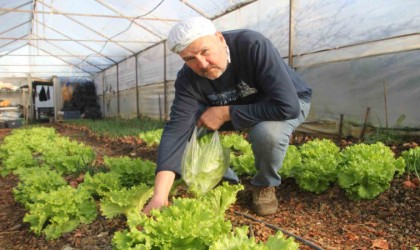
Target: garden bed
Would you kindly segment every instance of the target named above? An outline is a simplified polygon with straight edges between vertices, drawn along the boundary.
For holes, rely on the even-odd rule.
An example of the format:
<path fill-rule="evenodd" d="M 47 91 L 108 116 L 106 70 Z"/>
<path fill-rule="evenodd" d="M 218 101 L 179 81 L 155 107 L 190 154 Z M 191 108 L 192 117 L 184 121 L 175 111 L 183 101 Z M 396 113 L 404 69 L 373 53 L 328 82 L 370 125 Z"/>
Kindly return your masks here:
<path fill-rule="evenodd" d="M 279 209 L 276 214 L 264 217 L 257 217 L 250 208 L 251 200 L 249 181 L 249 177 L 244 177 L 241 181 L 245 189 L 239 192 L 237 201 L 228 211 L 226 215 L 234 226 L 248 225 L 252 234 L 260 241 L 264 241 L 278 229 L 301 237 L 324 249 L 411 249 L 415 247 L 420 247 L 420 220 L 419 216 L 420 204 L 419 187 L 408 186 L 403 183 L 414 176 L 403 175 L 394 179 L 389 189 L 373 200 L 353 201 L 348 199 L 342 190 L 336 185 L 331 186 L 328 190 L 318 195 L 301 190 L 293 180 L 289 179 L 284 180 L 277 190 L 277 196 L 279 200 Z M 125 219 L 121 216 L 109 220 L 99 216 L 93 223 L 80 226 L 75 230 L 62 236 L 58 239 L 47 241 L 44 236 L 37 236 L 29 231 L 29 225 L 22 221 L 26 210 L 14 200 L 12 190 L 17 184 L 17 178 L 13 175 L 0 178 L 0 249 L 111 249 L 111 240 L 115 231 L 120 231 L 126 227 Z M 156 162 L 156 148 L 149 148 L 137 138 L 128 136 L 124 137 L 112 138 L 95 134 L 88 129 L 80 126 L 61 123 L 47 125 L 53 126 L 57 132 L 74 140 L 85 143 L 94 149 L 97 157 L 94 164 L 101 164 L 104 156 L 122 156 L 139 157 Z M 420 143 L 417 137 L 392 147 L 397 154 L 413 143 Z M 298 143 L 312 139 L 301 135 L 295 135 L 293 142 Z M 3 129 L 0 134 L 2 140 L 11 131 Z M 300 249 L 314 249 L 302 243 Z M 337 141 L 338 144 L 348 144 L 352 141 Z"/>

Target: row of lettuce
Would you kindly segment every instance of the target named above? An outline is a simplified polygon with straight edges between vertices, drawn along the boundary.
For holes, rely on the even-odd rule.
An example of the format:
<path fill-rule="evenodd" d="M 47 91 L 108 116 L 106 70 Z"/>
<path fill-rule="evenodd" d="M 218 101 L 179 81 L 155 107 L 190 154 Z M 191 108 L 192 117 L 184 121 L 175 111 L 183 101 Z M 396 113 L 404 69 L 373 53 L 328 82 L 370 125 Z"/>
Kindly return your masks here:
<path fill-rule="evenodd" d="M 412 148 L 403 152 L 400 157 L 396 157 L 389 147 L 380 142 L 373 144 L 355 144 L 348 146 L 342 150 L 329 139 L 314 139 L 299 146 L 289 145 L 282 167 L 279 172 L 282 178 L 293 178 L 302 190 L 320 194 L 336 183 L 345 191 L 349 198 L 354 200 L 367 199 L 372 199 L 388 189 L 395 175 L 400 175 L 407 172 L 417 174 L 420 170 L 420 147 Z M 236 133 L 222 135 L 221 141 L 224 146 L 231 149 L 230 158 L 230 165 L 237 175 L 252 175 L 256 172 L 251 144 L 241 135 Z M 140 136 L 148 146 L 158 146 L 162 133 L 162 129 L 141 133 Z"/>
<path fill-rule="evenodd" d="M 284 249 L 298 249 L 299 245 L 291 238 L 287 238 L 280 232 L 273 235 L 264 243 L 256 242 L 255 238 L 248 236 L 248 230 L 246 226 L 234 228 L 229 220 L 225 220 L 225 212 L 236 199 L 236 193 L 243 189 L 243 185 L 221 185 L 202 196 L 194 198 L 174 198 L 171 206 L 160 210 L 153 210 L 150 218 L 141 212 L 144 205 L 153 193 L 153 185 L 155 166 L 154 162 L 126 157 L 104 157 L 104 166 L 97 167 L 94 149 L 90 147 L 58 135 L 53 128 L 35 127 L 28 129 L 17 129 L 5 138 L 0 148 L 0 172 L 3 177 L 12 173 L 18 177 L 19 181 L 13 192 L 16 200 L 26 208 L 27 212 L 23 220 L 30 224 L 30 229 L 37 235 L 44 234 L 47 239 L 56 239 L 64 233 L 72 231 L 81 224 L 88 224 L 94 221 L 100 214 L 108 219 L 122 215 L 127 218 L 127 229 L 115 233 L 112 242 L 114 249 Z"/>

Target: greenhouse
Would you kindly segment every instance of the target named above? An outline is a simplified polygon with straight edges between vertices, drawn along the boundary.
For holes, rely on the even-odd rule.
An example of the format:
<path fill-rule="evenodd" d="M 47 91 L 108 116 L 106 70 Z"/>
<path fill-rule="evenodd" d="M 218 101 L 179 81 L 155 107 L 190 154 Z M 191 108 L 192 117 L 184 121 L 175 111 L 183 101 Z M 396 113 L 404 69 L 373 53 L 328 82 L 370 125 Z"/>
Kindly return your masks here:
<path fill-rule="evenodd" d="M 420 114 L 417 110 L 420 98 L 420 1 L 416 0 L 210 0 L 206 1 L 190 0 L 0 0 L 0 182 L 2 202 L 0 206 L 0 249 L 368 249 L 420 249 L 419 185 L 420 157 Z M 194 65 L 205 52 L 196 53 L 193 45 L 207 34 L 207 20 L 215 27 L 226 50 L 222 54 L 224 68 L 216 78 L 207 77 L 205 71 L 195 70 Z M 201 79 L 217 83 L 228 77 L 232 66 L 246 72 L 258 83 L 243 82 L 245 72 L 231 77 L 238 81 L 235 92 L 211 85 L 215 93 L 196 97 L 207 90 Z M 178 23 L 198 17 L 203 20 L 196 36 L 175 53 L 173 43 L 186 38 L 174 31 Z M 276 213 L 262 214 L 255 207 L 256 187 L 273 186 Z M 171 172 L 169 201 L 159 209 L 148 210 L 158 192 L 158 173 Z M 244 40 L 238 40 L 236 49 L 230 34 L 240 30 L 267 41 L 270 50 L 253 51 L 259 44 L 246 51 Z M 281 127 L 263 127 L 269 131 L 257 135 L 257 129 L 270 122 L 300 120 L 303 102 L 308 103 L 308 113 L 284 135 L 285 141 L 274 132 Z M 277 63 L 288 73 L 286 82 L 294 84 L 293 93 L 287 93 L 289 86 L 271 87 L 277 83 L 267 82 L 260 86 L 259 79 L 277 80 L 284 71 L 263 71 Z M 278 165 L 271 170 L 275 180 L 266 185 L 256 183 L 265 164 Z M 215 127 L 206 114 L 221 114 L 221 107 L 227 107 L 228 117 Z M 194 130 L 188 119 L 209 130 L 209 135 L 202 136 L 200 128 Z M 264 153 L 266 146 L 278 139 L 280 148 Z M 261 95 L 249 103 L 244 93 Z M 170 163 L 182 167 L 182 171 L 165 168 Z M 266 100 L 276 95 L 278 89 L 284 99 Z M 202 158 L 187 153 L 197 148 Z M 296 104 L 300 109 L 293 115 L 288 114 Z M 227 122 L 237 131 L 223 129 Z M 273 152 L 284 153 L 276 161 Z M 182 85 L 185 79 L 192 81 L 189 86 Z M 263 111 L 268 118 L 258 117 Z"/>
<path fill-rule="evenodd" d="M 308 81 L 315 92 L 309 121 L 327 123 L 326 132 L 337 132 L 341 114 L 344 120 L 352 124 L 364 124 L 366 116 L 368 123 L 378 127 L 401 127 L 419 129 L 420 119 L 417 109 L 417 100 L 420 95 L 418 66 L 419 32 L 419 5 L 417 1 L 377 1 L 373 3 L 361 1 L 290 1 L 258 1 L 218 1 L 206 3 L 187 1 L 128 1 L 71 1 L 24 1 L 2 2 L 0 61 L 1 65 L 0 76 L 2 84 L 11 84 L 18 87 L 26 85 L 33 88 L 36 81 L 55 83 L 53 90 L 58 100 L 50 105 L 57 111 L 61 110 L 60 89 L 67 83 L 74 84 L 94 81 L 103 117 L 129 117 L 144 116 L 167 119 L 174 93 L 173 83 L 182 64 L 181 59 L 165 47 L 165 42 L 170 28 L 179 20 L 194 16 L 201 15 L 213 20 L 219 30 L 247 28 L 260 31 L 272 41 L 284 59 Z M 27 97 L 25 105 L 30 119 L 40 105 L 34 105 Z"/>

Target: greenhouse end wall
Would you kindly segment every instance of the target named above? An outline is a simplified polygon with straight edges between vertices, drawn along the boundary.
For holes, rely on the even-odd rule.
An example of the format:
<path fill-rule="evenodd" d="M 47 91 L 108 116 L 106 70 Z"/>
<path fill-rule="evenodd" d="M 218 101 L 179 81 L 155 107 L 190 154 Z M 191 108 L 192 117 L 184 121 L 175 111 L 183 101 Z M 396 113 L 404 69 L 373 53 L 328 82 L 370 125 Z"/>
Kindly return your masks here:
<path fill-rule="evenodd" d="M 102 105 L 103 114 L 105 118 L 118 117 L 129 119 L 137 117 L 146 117 L 158 120 L 164 120 L 168 119 L 168 111 L 173 100 L 174 96 L 174 91 L 173 82 L 169 82 L 166 84 L 167 88 L 167 104 L 165 110 L 165 96 L 164 83 L 159 83 L 147 85 L 125 90 L 119 92 L 119 98 L 116 93 L 112 94 L 98 95 L 99 101 Z M 136 107 L 138 102 L 138 108 Z"/>

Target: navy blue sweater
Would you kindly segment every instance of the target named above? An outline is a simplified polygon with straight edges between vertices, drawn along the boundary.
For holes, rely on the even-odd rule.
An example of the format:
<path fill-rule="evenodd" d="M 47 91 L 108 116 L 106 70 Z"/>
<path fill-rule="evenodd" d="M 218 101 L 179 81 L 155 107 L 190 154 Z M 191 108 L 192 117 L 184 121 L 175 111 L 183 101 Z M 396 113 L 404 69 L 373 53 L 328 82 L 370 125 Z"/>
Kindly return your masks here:
<path fill-rule="evenodd" d="M 175 83 L 175 98 L 171 108 L 170 119 L 165 126 L 158 151 L 157 172 L 164 170 L 170 170 L 180 174 L 182 154 L 194 128 L 196 122 L 205 107 L 229 105 L 230 109 L 231 123 L 236 130 L 251 127 L 261 121 L 278 121 L 298 118 L 300 111 L 299 99 L 310 102 L 312 91 L 302 79 L 284 62 L 279 53 L 272 43 L 260 33 L 249 30 L 235 30 L 222 33 L 229 48 L 231 61 L 226 70 L 219 78 L 212 80 L 197 75 L 186 65 L 179 71 Z"/>

